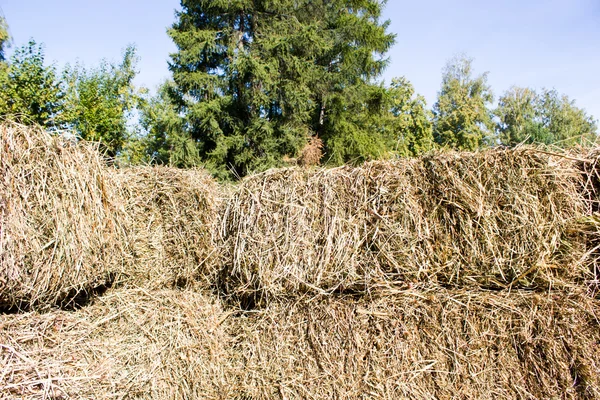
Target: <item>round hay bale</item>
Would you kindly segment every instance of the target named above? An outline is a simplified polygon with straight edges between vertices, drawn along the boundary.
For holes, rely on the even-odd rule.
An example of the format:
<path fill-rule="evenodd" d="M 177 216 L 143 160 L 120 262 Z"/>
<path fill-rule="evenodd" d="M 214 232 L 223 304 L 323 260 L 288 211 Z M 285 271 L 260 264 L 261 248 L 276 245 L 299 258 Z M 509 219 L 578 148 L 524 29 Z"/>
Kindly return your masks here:
<path fill-rule="evenodd" d="M 59 136 L 52 136 L 39 128 L 3 123 L 0 127 L 0 309 L 48 308 L 55 305 L 70 306 L 85 299 L 92 292 L 110 285 L 116 273 L 120 271 L 124 254 L 116 212 L 118 199 L 112 185 L 107 181 L 102 159 L 95 147 L 89 144 L 72 142 Z"/>

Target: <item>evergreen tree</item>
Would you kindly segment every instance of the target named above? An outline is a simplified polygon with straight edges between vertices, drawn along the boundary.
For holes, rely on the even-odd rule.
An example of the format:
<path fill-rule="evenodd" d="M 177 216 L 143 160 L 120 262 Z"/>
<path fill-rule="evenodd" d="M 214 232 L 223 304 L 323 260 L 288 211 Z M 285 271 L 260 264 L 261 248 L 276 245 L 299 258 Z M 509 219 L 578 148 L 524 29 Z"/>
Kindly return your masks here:
<path fill-rule="evenodd" d="M 493 100 L 493 96 L 487 81 L 487 72 L 474 78 L 472 68 L 472 60 L 463 56 L 451 60 L 447 65 L 443 74 L 442 87 L 433 110 L 434 116 L 434 136 L 437 143 L 441 145 L 463 150 L 473 150 L 492 142 L 493 125 L 491 113 L 487 107 Z"/>
<path fill-rule="evenodd" d="M 201 164 L 200 156 L 196 147 L 196 143 L 189 135 L 185 128 L 185 120 L 177 113 L 177 107 L 172 103 L 173 92 L 175 88 L 173 81 L 168 81 L 161 85 L 156 95 L 144 101 L 140 109 L 140 122 L 146 133 L 144 144 L 140 146 L 143 153 L 142 159 L 147 162 L 170 165 L 182 168 L 196 166 Z"/>
<path fill-rule="evenodd" d="M 383 57 L 395 38 L 386 32 L 387 24 L 379 21 L 384 2 L 377 0 L 239 0 L 235 1 L 213 0 L 182 0 L 182 8 L 177 21 L 169 32 L 179 50 L 172 56 L 171 68 L 175 85 L 172 100 L 178 112 L 185 115 L 185 129 L 195 142 L 202 160 L 222 177 L 232 174 L 242 176 L 254 171 L 278 165 L 284 156 L 295 156 L 312 136 L 322 137 L 330 153 L 350 117 L 371 89 L 373 79 L 379 76 L 387 62 Z M 381 142 L 362 132 L 355 139 L 364 142 L 366 153 L 376 153 L 369 142 Z"/>

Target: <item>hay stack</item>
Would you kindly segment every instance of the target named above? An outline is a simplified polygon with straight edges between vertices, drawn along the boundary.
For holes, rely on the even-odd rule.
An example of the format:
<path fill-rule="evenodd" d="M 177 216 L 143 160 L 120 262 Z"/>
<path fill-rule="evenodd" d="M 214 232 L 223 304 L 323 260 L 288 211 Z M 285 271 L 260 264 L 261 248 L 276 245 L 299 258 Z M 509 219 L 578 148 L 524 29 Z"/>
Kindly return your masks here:
<path fill-rule="evenodd" d="M 75 143 L 57 136 L 51 136 L 40 129 L 13 124 L 1 124 L 0 129 L 0 309 L 29 307 L 44 308 L 57 304 L 67 306 L 94 289 L 110 284 L 114 274 L 120 270 L 124 253 L 119 238 L 120 230 L 115 212 L 117 198 L 112 186 L 107 182 L 102 160 L 95 148 L 88 144 Z"/>
<path fill-rule="evenodd" d="M 172 290 L 149 292 L 139 289 L 108 292 L 106 296 L 96 299 L 94 304 L 74 312 L 56 311 L 45 314 L 0 315 L 0 398 L 39 399 L 219 399 L 234 398 L 231 394 L 235 389 L 234 374 L 226 374 L 225 364 L 229 359 L 227 351 L 231 343 L 222 326 L 228 316 L 216 301 L 197 293 Z"/>
<path fill-rule="evenodd" d="M 503 293 L 437 290 L 430 291 L 411 290 L 389 294 L 375 299 L 331 298 L 274 305 L 258 313 L 249 314 L 246 322 L 236 324 L 238 341 L 235 351 L 242 355 L 244 368 L 239 378 L 243 398 L 258 400 L 275 399 L 357 399 L 362 398 L 409 399 L 585 399 L 600 398 L 600 347 L 599 302 L 583 295 L 574 294 L 521 292 Z"/>
<path fill-rule="evenodd" d="M 244 180 L 225 211 L 222 233 L 228 245 L 228 287 L 237 294 L 257 297 L 291 295 L 303 292 L 365 291 L 374 286 L 427 282 L 456 286 L 546 288 L 581 281 L 590 277 L 581 260 L 586 250 L 582 242 L 568 236 L 569 226 L 590 212 L 590 205 L 582 192 L 583 178 L 574 160 L 553 156 L 531 149 L 492 150 L 475 153 L 451 153 L 435 154 L 416 159 L 369 163 L 359 168 L 307 170 L 295 168 L 267 172 Z"/>
<path fill-rule="evenodd" d="M 111 171 L 111 177 L 119 188 L 124 206 L 124 223 L 126 227 L 126 236 L 122 240 L 127 240 L 129 254 L 126 262 L 128 266 L 126 282 L 139 286 L 150 288 L 197 285 L 205 288 L 214 284 L 219 255 L 214 238 L 214 231 L 221 201 L 217 184 L 206 171 L 198 169 L 184 170 L 167 167 L 136 167 Z"/>

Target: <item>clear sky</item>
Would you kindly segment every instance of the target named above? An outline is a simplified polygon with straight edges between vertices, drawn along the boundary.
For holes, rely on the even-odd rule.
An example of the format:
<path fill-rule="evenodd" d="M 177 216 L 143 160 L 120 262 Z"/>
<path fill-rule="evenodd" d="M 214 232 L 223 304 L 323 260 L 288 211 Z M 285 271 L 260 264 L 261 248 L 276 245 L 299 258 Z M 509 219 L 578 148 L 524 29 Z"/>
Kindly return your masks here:
<path fill-rule="evenodd" d="M 475 73 L 489 72 L 489 82 L 497 98 L 512 85 L 536 88 L 553 88 L 567 95 L 596 119 L 600 118 L 600 0 L 431 0 L 411 1 L 389 0 L 383 18 L 392 20 L 389 31 L 397 34 L 397 43 L 390 52 L 390 65 L 384 76 L 387 83 L 395 76 L 406 76 L 414 85 L 417 92 L 425 96 L 429 106 L 433 105 L 440 86 L 442 70 L 448 59 L 461 52 L 474 59 Z M 0 5 L 14 39 L 13 48 L 24 44 L 31 38 L 45 44 L 46 58 L 61 68 L 65 64 L 79 61 L 91 67 L 104 58 L 118 62 L 123 49 L 129 44 L 136 44 L 140 58 L 138 84 L 153 88 L 169 76 L 167 65 L 168 54 L 176 50 L 165 31 L 175 20 L 174 12 L 179 6 L 179 0 L 113 0 L 93 1 L 71 0 L 0 0 Z"/>

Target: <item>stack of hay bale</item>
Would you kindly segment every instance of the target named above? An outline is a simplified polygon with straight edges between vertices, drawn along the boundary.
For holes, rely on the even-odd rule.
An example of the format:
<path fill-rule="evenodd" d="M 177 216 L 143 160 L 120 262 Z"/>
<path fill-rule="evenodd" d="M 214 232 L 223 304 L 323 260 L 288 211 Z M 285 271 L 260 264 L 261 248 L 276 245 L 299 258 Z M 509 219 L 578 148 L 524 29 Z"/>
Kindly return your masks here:
<path fill-rule="evenodd" d="M 600 305 L 589 288 L 596 278 L 590 264 L 590 236 L 580 233 L 594 207 L 594 194 L 583 170 L 584 161 L 568 155 L 557 156 L 533 149 L 500 150 L 471 153 L 436 153 L 418 159 L 367 163 L 361 167 L 324 170 L 285 169 L 254 176 L 243 181 L 227 207 L 221 233 L 228 245 L 224 290 L 242 306 L 256 309 L 234 328 L 244 369 L 240 377 L 246 399 L 356 398 L 600 398 Z"/>
<path fill-rule="evenodd" d="M 218 253 L 213 239 L 220 201 L 216 184 L 205 171 L 150 167 L 126 169 L 109 168 L 95 146 L 82 142 L 75 143 L 37 129 L 14 124 L 0 125 L 0 399 L 135 398 L 231 398 L 233 373 L 224 373 L 231 340 L 222 325 L 230 314 L 221 307 L 219 298 L 208 293 L 218 271 Z"/>
<path fill-rule="evenodd" d="M 271 170 L 242 180 L 230 195 L 203 171 L 145 167 L 118 169 L 106 166 L 94 147 L 16 125 L 1 125 L 0 138 L 0 399 L 133 398 L 173 399 L 438 398 L 600 398 L 600 304 L 596 294 L 599 233 L 597 156 L 593 153 L 554 155 L 530 148 L 469 153 L 438 153 L 416 159 L 369 163 L 357 168 Z"/>

